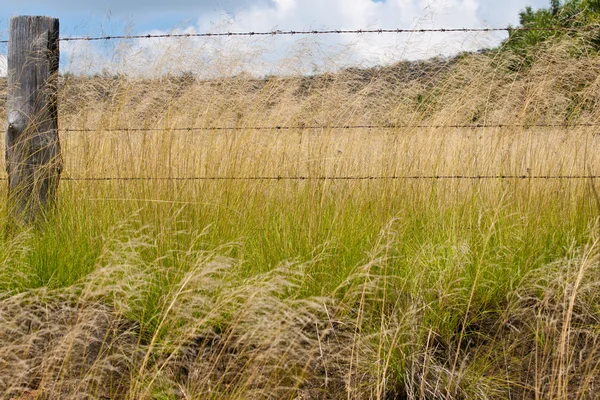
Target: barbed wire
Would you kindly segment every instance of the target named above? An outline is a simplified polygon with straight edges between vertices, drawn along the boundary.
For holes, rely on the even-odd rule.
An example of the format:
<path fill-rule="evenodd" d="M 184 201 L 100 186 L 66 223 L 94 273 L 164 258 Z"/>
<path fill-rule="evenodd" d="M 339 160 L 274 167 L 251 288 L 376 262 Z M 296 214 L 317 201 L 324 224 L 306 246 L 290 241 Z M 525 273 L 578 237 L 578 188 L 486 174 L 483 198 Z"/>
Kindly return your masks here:
<path fill-rule="evenodd" d="M 178 177 L 117 177 L 113 176 L 97 177 L 61 177 L 60 180 L 65 181 L 79 182 L 86 181 L 94 182 L 101 181 L 374 181 L 397 180 L 504 180 L 571 180 L 600 179 L 600 175 L 510 175 L 498 174 L 496 175 L 390 175 L 368 176 L 311 176 L 307 175 L 303 176 L 200 176 Z M 0 181 L 7 181 L 8 177 L 0 177 Z"/>
<path fill-rule="evenodd" d="M 235 32 L 221 32 L 213 33 L 209 32 L 199 33 L 181 33 L 133 35 L 84 36 L 62 37 L 58 39 L 61 41 L 89 41 L 143 39 L 165 38 L 219 37 L 263 36 L 320 35 L 345 34 L 383 34 L 394 33 L 398 34 L 423 33 L 456 33 L 479 32 L 507 32 L 530 31 L 541 31 L 556 32 L 560 31 L 575 32 L 589 30 L 590 28 L 578 28 L 556 27 L 552 28 L 532 27 L 497 27 L 495 28 L 441 28 L 419 29 L 365 29 L 343 30 L 339 29 L 325 30 L 283 30 L 261 31 Z M 8 43 L 8 40 L 0 40 L 0 43 Z"/>
<path fill-rule="evenodd" d="M 384 176 L 219 176 L 197 177 L 65 177 L 60 179 L 66 181 L 372 181 L 395 180 L 499 180 L 503 179 L 510 180 L 571 180 L 594 179 L 600 179 L 600 175 L 501 175 L 402 175 L 398 176 L 394 175 Z M 4 181 L 8 178 L 0 178 Z"/>
<path fill-rule="evenodd" d="M 183 132 L 206 131 L 230 131 L 253 130 L 302 130 L 319 129 L 323 130 L 332 129 L 340 130 L 361 129 L 463 129 L 520 128 L 528 129 L 535 128 L 559 128 L 600 127 L 600 123 L 553 123 L 551 124 L 450 124 L 446 125 L 440 124 L 415 124 L 417 125 L 403 124 L 398 125 L 392 124 L 382 124 L 378 125 L 374 124 L 354 125 L 319 125 L 299 124 L 295 125 L 255 126 L 215 127 L 217 126 L 201 127 L 131 128 L 127 127 L 105 128 L 63 128 L 59 131 L 66 133 L 107 132 L 157 132 L 170 131 Z"/>

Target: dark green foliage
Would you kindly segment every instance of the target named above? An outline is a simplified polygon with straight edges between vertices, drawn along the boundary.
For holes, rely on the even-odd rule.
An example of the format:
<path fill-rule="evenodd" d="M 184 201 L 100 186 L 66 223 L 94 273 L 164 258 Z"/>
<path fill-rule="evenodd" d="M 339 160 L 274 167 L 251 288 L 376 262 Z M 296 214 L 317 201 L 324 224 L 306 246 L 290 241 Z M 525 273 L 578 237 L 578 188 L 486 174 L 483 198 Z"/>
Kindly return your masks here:
<path fill-rule="evenodd" d="M 502 50 L 513 52 L 520 59 L 510 68 L 514 70 L 529 66 L 533 60 L 536 49 L 551 40 L 555 41 L 566 37 L 580 40 L 577 44 L 579 50 L 574 52 L 574 55 L 591 51 L 596 52 L 600 50 L 600 35 L 596 28 L 600 18 L 600 0 L 550 0 L 550 7 L 534 10 L 530 5 L 519 13 L 519 26 L 509 32 L 509 38 L 502 44 Z M 535 30 L 521 30 L 517 28 L 531 28 Z"/>

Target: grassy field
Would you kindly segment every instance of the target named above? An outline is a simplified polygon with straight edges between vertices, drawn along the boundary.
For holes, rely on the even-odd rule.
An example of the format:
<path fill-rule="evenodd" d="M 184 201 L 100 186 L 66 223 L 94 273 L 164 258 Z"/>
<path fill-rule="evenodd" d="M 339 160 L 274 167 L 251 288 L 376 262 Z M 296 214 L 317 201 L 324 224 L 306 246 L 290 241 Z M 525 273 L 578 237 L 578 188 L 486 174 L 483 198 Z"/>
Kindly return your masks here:
<path fill-rule="evenodd" d="M 0 398 L 255 399 L 442 399 L 593 398 L 598 391 L 600 358 L 597 188 L 600 180 L 581 177 L 600 174 L 600 136 L 595 126 L 523 127 L 530 124 L 582 124 L 598 122 L 599 56 L 573 56 L 571 42 L 540 49 L 533 65 L 515 69 L 515 59 L 495 52 L 308 77 L 226 78 L 201 81 L 189 76 L 148 79 L 117 76 L 64 77 L 61 85 L 60 128 L 92 131 L 60 133 L 65 163 L 56 212 L 38 227 L 4 239 L 0 244 Z M 152 178 L 148 180 L 78 180 L 78 178 Z M 301 177 L 309 179 L 220 179 L 250 177 Z M 111 131 L 116 128 L 151 128 L 155 131 Z M 453 128 L 465 124 L 494 125 L 487 128 Z M 292 126 L 297 128 L 258 130 L 254 127 Z M 379 127 L 339 129 L 352 125 L 373 125 Z M 221 128 L 180 131 L 176 127 Z M 456 174 L 480 179 L 453 179 Z"/>

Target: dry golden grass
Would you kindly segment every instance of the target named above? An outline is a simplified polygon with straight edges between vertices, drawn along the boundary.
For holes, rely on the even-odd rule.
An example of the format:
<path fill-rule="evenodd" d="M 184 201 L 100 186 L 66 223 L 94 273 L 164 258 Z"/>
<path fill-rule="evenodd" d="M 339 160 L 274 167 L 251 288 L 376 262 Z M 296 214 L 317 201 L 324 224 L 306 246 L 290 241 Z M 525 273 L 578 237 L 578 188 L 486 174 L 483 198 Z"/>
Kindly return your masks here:
<path fill-rule="evenodd" d="M 460 60 L 434 60 L 422 63 L 422 74 L 409 74 L 402 65 L 368 70 L 355 70 L 306 78 L 280 78 L 252 79 L 246 76 L 198 82 L 189 76 L 159 80 L 104 77 L 66 79 L 61 100 L 61 128 L 92 128 L 92 132 L 63 134 L 67 176 L 78 177 L 101 176 L 201 177 L 232 176 L 499 175 L 571 175 L 596 174 L 599 136 L 596 128 L 523 128 L 513 127 L 468 129 L 445 128 L 303 129 L 255 131 L 251 127 L 302 126 L 391 125 L 552 124 L 597 122 L 598 68 L 595 56 L 576 58 L 570 57 L 568 45 L 557 45 L 540 54 L 540 61 L 524 72 L 507 72 L 505 55 L 488 54 L 467 56 Z M 104 132 L 112 128 L 157 128 L 156 132 Z M 226 130 L 179 132 L 172 128 L 213 128 Z"/>
<path fill-rule="evenodd" d="M 563 41 L 537 50 L 535 63 L 514 73 L 515 57 L 494 52 L 365 70 L 354 69 L 311 77 L 272 77 L 260 80 L 243 75 L 202 80 L 187 76 L 156 79 L 103 75 L 91 77 L 65 76 L 61 82 L 59 127 L 92 131 L 61 133 L 66 178 L 138 177 L 151 178 L 442 176 L 527 176 L 533 179 L 286 180 L 62 181 L 57 211 L 44 226 L 0 243 L 0 398 L 253 399 L 439 399 L 594 398 L 598 388 L 598 239 L 595 179 L 535 179 L 540 176 L 600 175 L 598 127 L 520 127 L 516 124 L 600 123 L 598 55 L 573 56 L 574 41 Z M 491 128 L 407 128 L 403 125 L 502 125 Z M 335 129 L 347 125 L 385 125 L 379 128 Z M 218 130 L 174 131 L 178 127 L 222 128 Z M 153 128 L 157 131 L 110 131 L 116 128 Z M 258 127 L 297 126 L 293 129 L 254 130 Z"/>

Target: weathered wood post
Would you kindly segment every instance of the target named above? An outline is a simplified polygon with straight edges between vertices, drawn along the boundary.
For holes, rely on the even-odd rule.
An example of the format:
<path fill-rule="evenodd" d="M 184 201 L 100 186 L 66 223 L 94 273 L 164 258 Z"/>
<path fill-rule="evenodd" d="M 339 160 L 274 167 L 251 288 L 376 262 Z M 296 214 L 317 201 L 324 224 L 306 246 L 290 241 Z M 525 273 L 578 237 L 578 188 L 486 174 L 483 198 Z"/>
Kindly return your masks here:
<path fill-rule="evenodd" d="M 21 225 L 35 221 L 52 203 L 56 194 L 62 165 L 58 132 L 57 109 L 57 89 L 59 58 L 59 20 L 54 18 L 38 16 L 19 16 L 11 18 L 8 54 L 8 85 L 6 147 L 6 164 L 8 175 L 9 218 Z"/>

